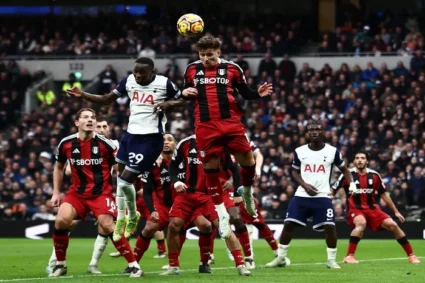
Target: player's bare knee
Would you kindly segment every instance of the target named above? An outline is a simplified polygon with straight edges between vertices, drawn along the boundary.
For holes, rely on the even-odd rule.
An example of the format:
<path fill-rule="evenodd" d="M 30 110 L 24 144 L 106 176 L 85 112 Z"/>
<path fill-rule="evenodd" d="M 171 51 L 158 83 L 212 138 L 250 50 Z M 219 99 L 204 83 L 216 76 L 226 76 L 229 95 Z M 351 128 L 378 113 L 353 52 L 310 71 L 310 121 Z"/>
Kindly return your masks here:
<path fill-rule="evenodd" d="M 236 225 L 235 222 L 237 222 L 239 219 L 241 222 L 240 217 L 240 213 L 239 208 L 235 207 L 233 207 L 229 209 L 228 212 L 231 219 L 231 222 L 235 225 Z"/>
<path fill-rule="evenodd" d="M 169 233 L 175 234 L 179 234 L 180 231 L 182 227 L 181 226 L 178 220 L 176 219 L 171 219 L 169 224 L 168 229 Z"/>
<path fill-rule="evenodd" d="M 110 215 L 101 215 L 98 217 L 98 221 L 99 225 L 103 231 L 104 234 L 109 234 L 113 233 L 115 224 L 114 221 L 113 217 Z"/>
<path fill-rule="evenodd" d="M 397 231 L 399 228 L 399 227 L 396 222 L 395 222 L 391 219 L 387 219 L 389 220 L 384 221 L 382 225 L 386 230 L 393 232 Z"/>
<path fill-rule="evenodd" d="M 73 219 L 72 218 L 61 215 L 59 215 L 56 217 L 55 224 L 55 228 L 58 230 L 70 230 L 72 226 Z"/>
<path fill-rule="evenodd" d="M 243 166 L 251 166 L 255 164 L 255 159 L 253 154 L 252 151 L 248 151 L 250 152 L 240 153 L 234 153 L 235 158 L 240 165 Z"/>
<path fill-rule="evenodd" d="M 147 238 L 153 238 L 158 230 L 157 225 L 156 226 L 154 222 L 148 221 L 145 226 L 142 232 L 142 235 Z"/>
<path fill-rule="evenodd" d="M 206 169 L 215 169 L 220 168 L 220 158 L 218 157 L 211 157 L 208 161 L 204 161 L 203 164 L 203 168 Z"/>
<path fill-rule="evenodd" d="M 197 226 L 198 228 L 201 233 L 210 233 L 212 231 L 212 227 L 211 222 L 207 221 L 205 222 L 201 222 L 199 226 Z"/>
<path fill-rule="evenodd" d="M 235 229 L 235 231 L 239 233 L 247 231 L 247 229 L 245 223 L 239 218 L 235 219 L 233 219 L 232 224 L 234 225 Z"/>
<path fill-rule="evenodd" d="M 76 227 L 79 222 L 79 220 L 73 220 L 70 227 L 68 228 L 71 230 L 72 230 Z"/>

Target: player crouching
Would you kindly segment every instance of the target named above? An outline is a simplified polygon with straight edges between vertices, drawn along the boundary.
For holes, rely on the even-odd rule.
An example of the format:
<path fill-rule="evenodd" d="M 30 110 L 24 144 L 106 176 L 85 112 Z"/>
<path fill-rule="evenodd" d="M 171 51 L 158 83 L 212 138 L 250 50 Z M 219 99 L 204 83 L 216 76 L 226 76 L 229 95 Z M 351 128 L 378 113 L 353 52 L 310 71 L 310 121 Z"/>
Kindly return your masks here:
<path fill-rule="evenodd" d="M 347 196 L 347 223 L 354 228 L 350 236 L 349 245 L 346 257 L 344 259 L 344 263 L 359 263 L 354 256 L 357 246 L 363 235 L 367 227 L 374 231 L 383 230 L 391 231 L 404 250 L 410 263 L 420 263 L 419 259 L 414 255 L 413 250 L 405 234 L 393 219 L 381 210 L 376 203 L 375 196 L 377 191 L 385 203 L 389 206 L 401 223 L 405 221 L 404 217 L 400 214 L 392 200 L 388 194 L 380 176 L 377 172 L 368 168 L 369 154 L 363 151 L 356 153 L 354 160 L 355 168 L 349 169 L 357 186 L 353 188 L 348 188 L 348 183 L 342 174 L 334 186 L 334 193 L 343 186 L 346 190 Z"/>
<path fill-rule="evenodd" d="M 56 265 L 49 277 L 58 277 L 67 274 L 66 256 L 69 240 L 69 231 L 75 219 L 84 219 L 91 210 L 97 219 L 100 231 L 105 235 L 112 236 L 115 226 L 114 219 L 117 213 L 112 193 L 111 174 L 111 168 L 115 163 L 115 156 L 117 149 L 113 142 L 94 132 L 96 125 L 96 116 L 94 110 L 87 108 L 83 108 L 76 115 L 75 124 L 78 128 L 78 133 L 66 137 L 59 143 L 56 158 L 56 162 L 53 175 L 54 187 L 51 201 L 53 206 L 58 206 L 60 201 L 59 194 L 64 174 L 65 163 L 68 159 L 71 169 L 73 182 L 61 204 L 56 218 L 53 239 L 57 260 Z M 143 273 L 138 264 L 126 238 L 122 238 L 118 241 L 112 241 L 116 248 L 125 258 L 132 269 L 129 277 L 140 277 Z"/>

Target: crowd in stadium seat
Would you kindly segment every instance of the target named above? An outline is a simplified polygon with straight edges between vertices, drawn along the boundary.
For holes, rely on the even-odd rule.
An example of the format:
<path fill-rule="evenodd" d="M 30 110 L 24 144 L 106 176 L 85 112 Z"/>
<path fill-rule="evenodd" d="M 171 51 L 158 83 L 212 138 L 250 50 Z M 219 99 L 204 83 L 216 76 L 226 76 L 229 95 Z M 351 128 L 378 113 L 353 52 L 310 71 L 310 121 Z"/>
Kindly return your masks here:
<path fill-rule="evenodd" d="M 320 46 L 318 52 L 325 54 L 328 53 L 333 53 L 337 56 L 342 53 L 348 53 L 356 55 L 365 54 L 372 56 L 378 56 L 385 55 L 386 52 L 396 52 L 401 55 L 408 55 L 412 54 L 417 50 L 425 50 L 425 44 L 423 35 L 421 32 L 422 23 L 420 17 L 410 12 L 391 13 L 389 10 L 384 13 L 382 12 L 364 14 L 360 18 L 353 16 L 353 12 L 345 12 L 340 20 L 340 25 L 332 32 L 322 34 Z"/>
<path fill-rule="evenodd" d="M 91 17 L 47 17 L 21 18 L 21 23 L 11 21 L 6 17 L 1 18 L 2 30 L 0 37 L 0 55 L 32 55 L 36 56 L 51 55 L 135 55 L 153 57 L 157 55 L 192 52 L 193 40 L 177 34 L 175 27 L 175 22 L 178 17 L 173 18 L 165 12 L 166 17 L 157 18 L 153 20 L 147 21 L 142 16 L 122 15 L 98 15 L 97 22 L 101 25 L 94 25 Z M 247 24 L 242 26 L 238 25 L 208 24 L 212 31 L 223 40 L 223 53 L 262 53 L 269 52 L 276 56 L 280 56 L 286 53 L 293 53 L 302 42 L 307 33 L 301 29 L 301 21 L 292 21 L 268 15 L 265 21 L 259 23 L 258 20 L 246 19 Z M 219 20 L 206 18 L 206 23 Z M 230 22 L 224 15 L 222 23 Z M 48 26 L 55 26 L 53 30 Z"/>
<path fill-rule="evenodd" d="M 296 187 L 290 173 L 292 154 L 296 146 L 306 143 L 306 122 L 312 117 L 316 119 L 321 118 L 326 130 L 326 141 L 340 149 L 346 161 L 351 162 L 357 150 L 365 148 L 371 155 L 370 168 L 379 172 L 389 192 L 402 213 L 408 213 L 410 221 L 420 216 L 421 210 L 425 205 L 425 64 L 415 64 L 423 59 L 412 58 L 411 67 L 400 64 L 392 71 L 385 66 L 373 66 L 372 62 L 365 71 L 356 66 L 351 69 L 345 64 L 333 71 L 326 63 L 322 69 L 315 70 L 305 63 L 301 70 L 296 70 L 292 61 L 286 57 L 276 62 L 267 55 L 259 67 L 259 77 L 252 77 L 249 63 L 239 56 L 237 62 L 244 68 L 248 83 L 255 88 L 264 81 L 273 82 L 275 90 L 271 97 L 254 102 L 242 103 L 246 114 L 244 120 L 251 139 L 257 144 L 265 158 L 260 181 L 255 184 L 256 195 L 266 218 L 281 219 L 285 217 L 285 213 Z M 62 137 L 77 131 L 71 118 L 82 105 L 81 100 L 75 100 L 62 93 L 57 93 L 55 102 L 51 105 L 43 104 L 36 113 L 22 115 L 22 122 L 11 131 L 11 136 L 6 139 L 4 134 L 0 138 L 0 199 L 0 213 L 3 219 L 30 218 L 51 218 L 55 211 L 48 202 L 52 189 L 52 175 L 55 148 Z M 129 113 L 128 98 L 121 98 L 111 107 L 99 107 L 86 102 L 84 106 L 92 107 L 110 119 L 111 138 L 119 140 L 127 124 Z M 188 106 L 170 111 L 168 128 L 178 141 L 193 133 L 192 109 Z M 101 87 L 101 92 L 107 92 L 116 86 L 113 66 L 108 66 L 103 75 L 107 79 Z M 344 219 L 345 195 L 342 189 L 333 199 L 338 219 Z M 171 60 L 167 72 L 178 84 L 182 83 L 182 72 Z M 384 210 L 390 212 L 384 203 L 380 202 Z M 68 178 L 64 184 L 64 191 L 69 184 Z"/>

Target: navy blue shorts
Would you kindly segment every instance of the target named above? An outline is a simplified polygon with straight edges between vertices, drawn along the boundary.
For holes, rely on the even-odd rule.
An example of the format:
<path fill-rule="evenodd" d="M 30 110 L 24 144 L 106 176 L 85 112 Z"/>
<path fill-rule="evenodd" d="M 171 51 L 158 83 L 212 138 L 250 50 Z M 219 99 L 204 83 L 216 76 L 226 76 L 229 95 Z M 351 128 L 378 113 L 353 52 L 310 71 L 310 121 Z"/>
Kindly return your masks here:
<path fill-rule="evenodd" d="M 161 134 L 136 135 L 128 133 L 125 133 L 120 143 L 119 149 L 116 158 L 116 162 L 126 165 L 125 169 L 134 173 L 138 174 L 143 173 L 152 169 L 153 165 L 162 152 L 164 141 L 163 135 Z"/>
<path fill-rule="evenodd" d="M 286 218 L 283 222 L 293 222 L 306 227 L 307 219 L 311 217 L 313 218 L 313 229 L 316 231 L 324 231 L 323 225 L 335 225 L 335 215 L 333 205 L 331 199 L 322 197 L 318 198 L 314 198 L 302 197 L 295 196 L 290 203 L 287 211 Z"/>

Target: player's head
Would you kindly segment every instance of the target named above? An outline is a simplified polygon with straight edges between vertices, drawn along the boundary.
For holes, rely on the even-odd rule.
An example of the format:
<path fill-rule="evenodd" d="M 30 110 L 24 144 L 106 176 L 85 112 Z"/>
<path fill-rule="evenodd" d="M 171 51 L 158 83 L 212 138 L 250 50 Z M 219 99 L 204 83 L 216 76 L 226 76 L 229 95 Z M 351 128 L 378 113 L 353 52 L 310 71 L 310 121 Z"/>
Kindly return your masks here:
<path fill-rule="evenodd" d="M 176 141 L 172 134 L 165 134 L 164 137 L 164 141 L 163 152 L 166 153 L 173 153 L 176 147 Z"/>
<path fill-rule="evenodd" d="M 96 131 L 98 134 L 106 136 L 109 132 L 110 131 L 108 122 L 106 118 L 107 117 L 102 116 L 98 116 L 97 118 L 96 116 Z"/>
<path fill-rule="evenodd" d="M 368 153 L 364 151 L 360 151 L 356 153 L 354 159 L 354 164 L 357 169 L 364 169 L 367 167 L 370 157 L 369 153 Z"/>
<path fill-rule="evenodd" d="M 77 113 L 75 119 L 75 125 L 78 127 L 79 131 L 89 132 L 93 132 L 95 130 L 96 126 L 96 113 L 93 109 L 89 108 L 81 108 Z"/>
<path fill-rule="evenodd" d="M 322 127 L 320 120 L 312 120 L 307 126 L 307 130 L 309 134 L 310 138 L 312 142 L 321 141 L 323 136 L 323 132 Z"/>
<path fill-rule="evenodd" d="M 153 75 L 154 75 L 154 64 L 153 60 L 147 57 L 139 57 L 135 62 L 135 64 L 133 70 L 133 74 L 137 83 L 142 85 L 146 85 L 151 83 Z"/>
<path fill-rule="evenodd" d="M 219 57 L 221 54 L 221 42 L 219 39 L 212 36 L 207 35 L 199 39 L 196 44 L 195 47 L 199 54 L 200 59 L 205 67 L 212 67 L 218 64 Z"/>

